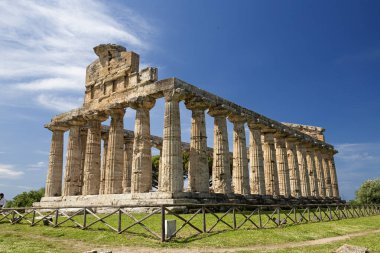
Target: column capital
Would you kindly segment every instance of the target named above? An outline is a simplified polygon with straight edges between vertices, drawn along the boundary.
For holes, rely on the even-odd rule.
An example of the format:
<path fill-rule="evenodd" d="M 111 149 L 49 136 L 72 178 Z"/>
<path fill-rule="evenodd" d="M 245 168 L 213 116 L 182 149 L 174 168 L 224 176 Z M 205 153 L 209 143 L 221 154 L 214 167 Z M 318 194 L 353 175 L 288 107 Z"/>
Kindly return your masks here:
<path fill-rule="evenodd" d="M 244 123 L 246 122 L 246 118 L 242 115 L 234 114 L 230 114 L 228 117 L 229 121 L 235 124 L 236 123 Z"/>
<path fill-rule="evenodd" d="M 70 127 L 66 124 L 62 124 L 56 125 L 48 124 L 44 126 L 46 127 L 44 128 L 46 128 L 53 132 L 56 131 L 63 131 L 63 132 L 67 131 Z"/>
<path fill-rule="evenodd" d="M 210 108 L 209 109 L 208 114 L 213 117 L 224 116 L 222 117 L 227 117 L 229 114 L 228 108 L 227 110 L 224 105 L 216 105 L 218 106 L 214 106 Z"/>
<path fill-rule="evenodd" d="M 183 99 L 184 99 L 185 93 L 184 95 L 184 90 L 180 89 L 172 89 L 163 92 L 165 100 L 165 101 L 169 102 L 170 101 L 179 101 Z"/>
<path fill-rule="evenodd" d="M 209 104 L 203 99 L 200 97 L 193 97 L 191 98 L 186 100 L 185 103 L 186 108 L 190 110 L 201 110 L 203 111 L 209 108 Z"/>
<path fill-rule="evenodd" d="M 143 96 L 145 97 L 140 96 L 138 97 L 131 100 L 133 101 L 130 101 L 129 106 L 134 109 L 140 109 L 140 108 L 149 110 L 153 108 L 156 102 L 157 101 L 153 98 L 149 96 Z"/>
<path fill-rule="evenodd" d="M 108 114 L 112 117 L 123 117 L 125 113 L 125 109 L 123 108 L 111 108 L 113 109 L 109 109 L 107 110 L 107 114 Z"/>
<path fill-rule="evenodd" d="M 265 125 L 255 122 L 251 121 L 248 121 L 247 123 L 248 127 L 252 130 L 261 130 L 265 128 Z"/>
<path fill-rule="evenodd" d="M 108 114 L 104 111 L 89 111 L 84 115 L 84 119 L 88 120 L 89 121 L 98 121 L 102 122 L 108 119 Z"/>

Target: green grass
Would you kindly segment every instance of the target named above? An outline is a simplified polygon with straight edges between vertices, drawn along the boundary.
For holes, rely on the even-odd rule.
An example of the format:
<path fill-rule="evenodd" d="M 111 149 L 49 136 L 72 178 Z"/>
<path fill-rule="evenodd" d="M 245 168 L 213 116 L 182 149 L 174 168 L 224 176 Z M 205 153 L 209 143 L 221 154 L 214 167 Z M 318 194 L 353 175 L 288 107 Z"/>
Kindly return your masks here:
<path fill-rule="evenodd" d="M 255 229 L 251 223 L 247 222 L 241 230 L 231 231 L 225 231 L 228 227 L 220 222 L 215 228 L 215 232 L 188 237 L 197 234 L 195 230 L 187 225 L 172 242 L 161 243 L 139 226 L 133 228 L 130 232 L 120 235 L 112 231 L 101 223 L 98 223 L 86 230 L 73 228 L 73 222 L 65 223 L 62 227 L 54 228 L 40 224 L 33 227 L 25 223 L 12 225 L 8 223 L 0 223 L 0 252 L 73 252 L 72 244 L 91 247 L 104 245 L 113 246 L 128 246 L 163 247 L 203 247 L 217 248 L 234 247 L 246 247 L 250 246 L 304 241 L 323 238 L 376 229 L 380 229 L 380 215 L 376 216 L 351 219 L 336 221 L 287 226 L 281 228 Z M 157 214 L 152 216 L 143 223 L 160 235 L 160 216 Z M 363 241 L 365 245 L 379 251 L 378 241 L 368 235 L 366 240 L 352 239 L 354 244 L 360 245 L 356 241 Z M 310 247 L 311 252 L 329 252 L 337 246 L 333 245 Z M 207 213 L 207 228 L 209 229 L 216 220 L 216 218 Z M 123 228 L 133 223 L 131 219 L 125 215 L 122 216 Z M 113 216 L 105 219 L 112 226 L 117 227 L 117 217 Z M 201 227 L 201 214 L 191 221 L 196 227 Z M 166 219 L 177 219 L 177 229 L 183 222 L 171 215 L 167 215 Z M 227 215 L 224 220 L 232 225 L 232 215 Z M 277 252 L 303 252 L 303 248 Z M 244 219 L 240 214 L 237 218 L 237 225 Z M 137 218 L 143 218 L 145 214 L 133 214 Z M 77 216 L 74 220 L 81 221 L 84 216 Z M 87 224 L 96 218 L 88 216 Z M 180 215 L 185 218 L 190 218 L 190 214 Z M 253 221 L 258 222 L 258 218 L 254 217 Z M 76 252 L 83 252 L 83 249 Z M 63 220 L 62 216 L 59 220 Z"/>

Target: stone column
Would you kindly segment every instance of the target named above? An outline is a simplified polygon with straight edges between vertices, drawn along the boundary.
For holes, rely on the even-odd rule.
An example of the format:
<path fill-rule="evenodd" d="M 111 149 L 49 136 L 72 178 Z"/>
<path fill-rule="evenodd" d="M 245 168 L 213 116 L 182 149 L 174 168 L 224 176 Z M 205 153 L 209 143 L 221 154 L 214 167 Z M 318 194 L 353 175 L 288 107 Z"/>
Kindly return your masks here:
<path fill-rule="evenodd" d="M 131 104 L 131 107 L 136 110 L 135 128 L 134 135 L 133 153 L 132 168 L 131 189 L 131 193 L 136 193 L 149 192 L 152 188 L 152 163 L 151 146 L 150 123 L 150 115 L 149 110 L 153 107 L 155 103 L 155 99 L 149 97 L 145 97 L 137 100 Z"/>
<path fill-rule="evenodd" d="M 106 116 L 101 117 L 97 116 L 89 116 L 88 121 L 88 132 L 87 136 L 85 158 L 84 167 L 83 184 L 82 195 L 98 195 L 100 187 L 100 178 L 101 156 L 101 122 L 106 120 Z"/>
<path fill-rule="evenodd" d="M 55 126 L 48 129 L 52 131 L 51 147 L 50 148 L 49 163 L 48 172 L 46 181 L 45 192 L 45 197 L 61 196 L 62 192 L 62 182 L 63 160 L 64 133 L 68 128 L 59 127 Z"/>
<path fill-rule="evenodd" d="M 277 169 L 279 181 L 279 194 L 284 197 L 289 198 L 291 194 L 290 180 L 287 153 L 284 135 L 276 132 L 275 137 L 275 147 L 276 153 Z"/>
<path fill-rule="evenodd" d="M 131 192 L 131 187 L 132 171 L 133 151 L 134 138 L 129 137 L 125 137 L 124 140 L 124 161 L 123 176 L 123 180 L 122 184 L 123 188 L 123 193 L 127 193 Z"/>
<path fill-rule="evenodd" d="M 164 119 L 163 142 L 160 168 L 159 175 L 159 192 L 169 192 L 174 193 L 183 191 L 183 163 L 181 141 L 180 111 L 179 108 L 180 94 L 176 93 L 174 91 L 165 93 L 165 108 Z"/>
<path fill-rule="evenodd" d="M 296 149 L 295 144 L 296 139 L 294 138 L 286 138 L 287 157 L 288 161 L 289 171 L 291 194 L 292 197 L 298 198 L 302 195 L 301 194 L 300 175 L 298 158 Z"/>
<path fill-rule="evenodd" d="M 70 122 L 71 125 L 69 133 L 69 137 L 67 149 L 66 166 L 65 170 L 64 187 L 63 196 L 73 196 L 81 194 L 81 188 L 82 184 L 81 179 L 81 158 L 80 135 L 80 127 L 83 123 L 74 122 Z"/>
<path fill-rule="evenodd" d="M 104 194 L 105 182 L 105 173 L 107 165 L 107 158 L 108 144 L 108 140 L 109 132 L 108 132 L 103 135 L 102 133 L 103 145 L 103 151 L 101 161 L 101 166 L 100 181 L 100 185 L 99 194 Z"/>
<path fill-rule="evenodd" d="M 87 142 L 87 134 L 88 130 L 83 128 L 80 131 L 80 141 L 81 159 L 81 166 L 80 173 L 81 191 L 82 196 L 83 194 L 84 176 L 84 168 L 86 152 Z"/>
<path fill-rule="evenodd" d="M 230 157 L 228 141 L 228 136 L 226 118 L 228 114 L 227 110 L 221 106 L 210 108 L 208 114 L 214 118 L 214 144 L 212 176 L 212 188 L 215 193 L 222 193 L 226 194 L 231 193 L 231 180 L 230 161 Z"/>
<path fill-rule="evenodd" d="M 311 196 L 315 197 L 319 197 L 319 191 L 317 178 L 316 171 L 315 163 L 314 158 L 314 153 L 313 148 L 309 145 L 307 146 L 306 147 L 306 158 L 307 166 L 309 177 L 310 186 Z"/>
<path fill-rule="evenodd" d="M 318 188 L 319 192 L 318 192 L 320 197 L 324 198 L 326 197 L 325 180 L 325 179 L 322 166 L 322 159 L 321 152 L 319 148 L 315 148 L 314 153 L 316 155 L 314 155 L 316 171 L 317 180 L 318 184 Z"/>
<path fill-rule="evenodd" d="M 334 159 L 334 157 L 333 157 L 336 151 L 331 151 L 329 155 L 328 163 L 330 168 L 330 172 L 332 189 L 332 196 L 335 198 L 340 198 L 339 190 L 338 185 L 336 169 Z"/>
<path fill-rule="evenodd" d="M 109 131 L 109 135 L 107 155 L 107 163 L 105 173 L 104 194 L 118 194 L 122 193 L 122 183 L 123 159 L 124 151 L 123 153 L 124 145 L 124 138 L 123 119 L 125 111 L 124 109 L 112 109 L 110 112 L 111 118 L 111 122 Z"/>
<path fill-rule="evenodd" d="M 333 194 L 332 186 L 331 181 L 330 168 L 328 162 L 328 152 L 325 150 L 323 150 L 322 153 L 322 166 L 325 178 L 326 198 L 327 197 L 331 198 Z"/>
<path fill-rule="evenodd" d="M 245 195 L 250 194 L 249 178 L 248 165 L 245 129 L 244 125 L 245 123 L 245 118 L 241 116 L 237 115 L 230 115 L 229 120 L 234 124 L 233 133 L 233 161 L 232 180 L 233 192 L 236 194 L 241 194 Z"/>
<path fill-rule="evenodd" d="M 304 144 L 300 142 L 296 142 L 296 147 L 298 164 L 300 173 L 300 177 L 301 195 L 303 197 L 307 197 L 311 196 L 310 184 L 309 179 L 306 157 L 306 153 Z"/>
<path fill-rule="evenodd" d="M 250 175 L 251 173 L 250 184 L 251 194 L 260 195 L 266 195 L 265 185 L 264 164 L 264 160 L 262 147 L 261 136 L 261 127 L 256 124 L 249 124 L 250 136 L 249 152 L 250 168 Z"/>
<path fill-rule="evenodd" d="M 190 144 L 189 160 L 188 177 L 188 191 L 193 192 L 200 192 L 209 193 L 209 170 L 208 165 L 207 142 L 207 138 L 205 120 L 205 111 L 208 106 L 204 101 L 198 98 L 194 98 L 185 102 L 187 109 L 192 111 L 191 131 Z"/>
<path fill-rule="evenodd" d="M 266 195 L 271 195 L 276 197 L 279 196 L 279 184 L 277 170 L 276 154 L 275 150 L 274 141 L 274 134 L 275 130 L 265 130 L 264 132 L 263 130 L 262 140 L 263 144 L 264 162 L 264 168 L 266 188 Z"/>

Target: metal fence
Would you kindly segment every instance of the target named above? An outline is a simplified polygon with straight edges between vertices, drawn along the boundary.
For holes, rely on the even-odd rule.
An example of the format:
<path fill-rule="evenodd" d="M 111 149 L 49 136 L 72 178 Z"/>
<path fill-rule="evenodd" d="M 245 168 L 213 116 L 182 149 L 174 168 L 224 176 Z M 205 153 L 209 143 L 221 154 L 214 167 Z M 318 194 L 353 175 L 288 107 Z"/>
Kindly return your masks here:
<path fill-rule="evenodd" d="M 361 206 L 339 205 L 321 205 L 285 206 L 275 205 L 257 206 L 233 204 L 217 204 L 213 205 L 173 205 L 151 206 L 110 206 L 55 208 L 50 209 L 42 208 L 5 208 L 0 211 L 0 225 L 5 223 L 18 224 L 28 224 L 32 226 L 41 225 L 56 227 L 73 227 L 85 230 L 98 230 L 106 228 L 119 234 L 125 234 L 131 236 L 140 235 L 159 240 L 163 242 L 173 240 L 187 240 L 201 234 L 207 234 L 232 230 L 245 229 L 262 229 L 282 227 L 300 224 L 338 220 L 376 215 L 380 214 L 380 206 L 371 205 Z M 170 232 L 165 224 L 167 220 L 175 220 L 176 225 Z M 149 213 L 139 213 L 136 209 L 144 208 L 149 209 Z M 98 213 L 100 209 L 109 211 L 106 213 Z"/>

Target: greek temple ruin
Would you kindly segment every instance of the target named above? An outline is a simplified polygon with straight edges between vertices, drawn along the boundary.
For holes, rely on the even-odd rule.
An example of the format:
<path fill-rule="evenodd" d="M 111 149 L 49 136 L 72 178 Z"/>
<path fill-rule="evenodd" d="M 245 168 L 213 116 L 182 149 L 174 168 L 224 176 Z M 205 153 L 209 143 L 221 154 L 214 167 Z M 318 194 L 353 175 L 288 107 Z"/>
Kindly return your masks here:
<path fill-rule="evenodd" d="M 176 78 L 158 80 L 157 69 L 150 67 L 139 70 L 139 55 L 119 45 L 111 44 L 102 44 L 95 47 L 94 51 L 98 58 L 87 67 L 84 101 L 83 106 L 56 116 L 45 126 L 52 134 L 45 195 L 35 206 L 46 207 L 94 206 L 99 205 L 146 205 L 200 203 L 241 203 L 262 204 L 285 203 L 336 203 L 340 200 L 334 156 L 337 152 L 332 145 L 325 142 L 324 128 L 318 127 L 278 122 Z M 162 137 L 151 135 L 150 112 L 159 98 L 165 99 Z M 180 105 L 182 101 L 191 114 L 191 132 L 190 143 L 182 142 L 181 136 Z M 152 147 L 158 148 L 160 154 L 157 189 L 152 189 Z M 126 107 L 135 110 L 134 131 L 124 129 L 124 118 Z M 213 147 L 207 147 L 206 116 L 213 118 Z M 189 154 L 188 173 L 184 180 L 183 159 L 184 150 Z M 228 132 L 227 120 L 233 124 L 233 133 Z M 212 159 L 212 171 L 210 176 L 208 162 Z M 109 127 L 101 124 L 110 119 Z M 233 136 L 233 143 L 229 143 L 229 134 Z M 67 144 L 63 136 L 68 131 Z M 64 162 L 64 145 L 67 149 Z"/>

